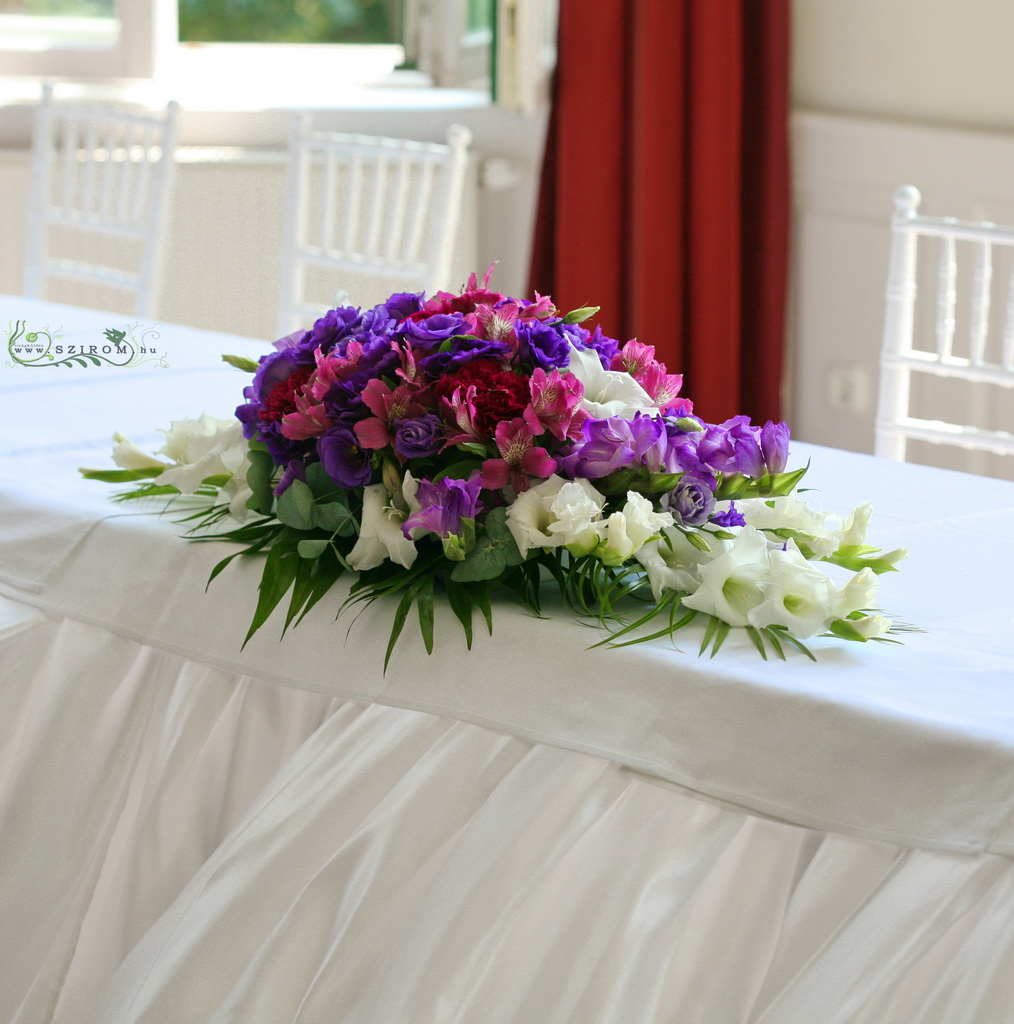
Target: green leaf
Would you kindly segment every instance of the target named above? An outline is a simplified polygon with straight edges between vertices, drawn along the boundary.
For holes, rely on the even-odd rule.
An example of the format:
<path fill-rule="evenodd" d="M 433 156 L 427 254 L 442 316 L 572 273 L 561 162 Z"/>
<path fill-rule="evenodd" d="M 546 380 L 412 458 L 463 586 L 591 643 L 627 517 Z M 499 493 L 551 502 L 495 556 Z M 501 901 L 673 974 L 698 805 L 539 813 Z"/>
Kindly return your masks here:
<path fill-rule="evenodd" d="M 433 577 L 427 575 L 416 586 L 416 599 L 420 630 L 422 635 L 427 654 L 431 654 L 433 649 L 434 619 Z"/>
<path fill-rule="evenodd" d="M 471 650 L 473 635 L 473 627 L 472 620 L 473 604 L 470 587 L 466 584 L 461 584 L 449 579 L 445 583 L 445 590 L 450 607 L 461 624 L 465 635 L 467 649 Z"/>
<path fill-rule="evenodd" d="M 357 524 L 355 517 L 343 499 L 331 502 L 314 504 L 311 513 L 311 520 L 313 524 L 328 532 L 342 536 L 351 536 L 356 533 Z"/>
<path fill-rule="evenodd" d="M 414 591 L 409 589 L 403 597 L 395 613 L 390 636 L 385 655 L 383 671 L 385 675 L 396 642 L 402 631 L 414 598 Z"/>
<path fill-rule="evenodd" d="M 746 631 L 761 656 L 763 660 L 767 661 L 767 655 L 763 640 L 763 636 L 755 627 L 747 626 Z"/>
<path fill-rule="evenodd" d="M 293 541 L 287 538 L 276 542 L 271 548 L 266 559 L 258 591 L 258 601 L 250 627 L 243 643 L 243 647 L 266 621 L 294 582 L 298 567 L 301 562 L 297 555 Z"/>
<path fill-rule="evenodd" d="M 489 511 L 485 521 L 485 535 L 478 538 L 474 548 L 452 571 L 451 579 L 458 582 L 472 582 L 494 579 L 502 575 L 507 566 L 519 565 L 525 561 L 506 523 L 506 509 L 501 506 Z"/>
<path fill-rule="evenodd" d="M 580 308 L 572 311 L 565 315 L 562 322 L 569 325 L 583 322 L 598 313 L 601 307 L 597 306 L 589 306 Z"/>
<path fill-rule="evenodd" d="M 480 469 L 482 464 L 481 460 L 472 458 L 474 459 L 462 459 L 455 462 L 446 468 L 440 471 L 433 476 L 433 481 L 437 482 L 443 479 L 467 479 L 474 470 Z M 485 449 L 482 449 L 482 454 L 485 454 Z"/>
<path fill-rule="evenodd" d="M 305 471 L 306 483 L 311 489 L 315 498 L 319 500 L 325 499 L 329 501 L 338 500 L 344 500 L 344 493 L 326 472 L 323 463 L 318 461 L 307 465 Z"/>
<path fill-rule="evenodd" d="M 103 482 L 116 483 L 132 482 L 139 480 L 157 478 L 163 471 L 163 467 L 148 467 L 136 469 L 102 470 L 92 470 L 80 467 L 79 472 L 84 478 L 98 480 Z"/>
<path fill-rule="evenodd" d="M 247 482 L 253 493 L 252 497 L 248 501 L 248 506 L 254 510 L 266 515 L 271 513 L 274 501 L 273 490 L 273 479 L 276 467 L 269 453 L 251 442 L 248 454 L 250 464 L 247 473 Z"/>
<path fill-rule="evenodd" d="M 221 358 L 226 363 L 241 370 L 248 372 L 256 372 L 259 367 L 259 362 L 242 356 L 227 354 L 223 354 Z"/>
<path fill-rule="evenodd" d="M 329 547 L 330 541 L 326 539 L 306 539 L 298 541 L 297 550 L 300 558 L 311 560 L 315 559 L 322 555 Z"/>
<path fill-rule="evenodd" d="M 460 442 L 455 446 L 461 449 L 484 458 L 489 455 L 486 445 L 476 442 L 469 441 L 467 442 Z"/>
<path fill-rule="evenodd" d="M 296 478 L 278 498 L 275 513 L 280 522 L 296 530 L 305 531 L 312 529 L 315 525 L 315 514 L 316 506 L 310 486 Z"/>

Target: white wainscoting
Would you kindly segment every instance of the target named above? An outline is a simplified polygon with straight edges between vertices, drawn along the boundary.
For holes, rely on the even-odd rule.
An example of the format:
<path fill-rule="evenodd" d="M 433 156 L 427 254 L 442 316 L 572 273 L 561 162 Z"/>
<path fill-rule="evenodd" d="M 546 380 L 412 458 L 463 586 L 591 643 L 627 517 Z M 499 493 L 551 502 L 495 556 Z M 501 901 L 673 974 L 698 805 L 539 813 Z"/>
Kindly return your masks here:
<path fill-rule="evenodd" d="M 974 131 L 800 111 L 793 117 L 794 201 L 794 263 L 791 308 L 787 413 L 795 436 L 802 440 L 868 453 L 873 451 L 875 409 L 893 197 L 897 185 L 915 184 L 923 194 L 922 213 L 1014 224 L 1014 133 Z M 1014 459 L 926 446 L 912 446 L 911 460 L 993 475 L 1014 476 Z M 1014 430 L 1014 390 L 995 395 L 986 410 L 978 397 L 975 411 L 986 416 L 986 426 Z M 926 396 L 928 401 L 959 401 L 942 392 Z M 919 300 L 931 302 L 928 292 Z"/>

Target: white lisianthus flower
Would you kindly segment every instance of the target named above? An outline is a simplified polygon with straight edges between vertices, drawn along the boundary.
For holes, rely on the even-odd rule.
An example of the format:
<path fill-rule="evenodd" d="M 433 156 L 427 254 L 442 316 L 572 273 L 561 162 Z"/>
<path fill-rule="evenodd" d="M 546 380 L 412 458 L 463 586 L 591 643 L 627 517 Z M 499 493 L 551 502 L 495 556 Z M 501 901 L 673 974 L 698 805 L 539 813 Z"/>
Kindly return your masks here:
<path fill-rule="evenodd" d="M 673 525 L 673 518 L 670 512 L 655 512 L 652 503 L 641 494 L 631 491 L 627 495 L 627 500 L 622 510 L 611 514 L 601 528 L 605 534 L 594 553 L 607 565 L 620 565 L 637 552 L 663 529 Z"/>
<path fill-rule="evenodd" d="M 248 444 L 242 433 L 242 425 L 237 419 L 221 419 L 204 414 L 198 419 L 186 419 L 173 422 L 168 430 L 164 431 L 166 442 L 156 454 L 166 455 L 174 463 L 159 476 L 159 483 L 172 485 L 185 494 L 193 494 L 209 476 L 240 475 L 245 478 L 247 463 Z"/>
<path fill-rule="evenodd" d="M 518 495 L 507 510 L 507 524 L 523 556 L 532 548 L 550 548 L 566 545 L 576 553 L 587 553 L 598 541 L 599 536 L 595 524 L 599 519 L 606 499 L 585 479 L 569 481 L 555 474 Z"/>
<path fill-rule="evenodd" d="M 747 617 L 749 624 L 758 628 L 774 625 L 785 626 L 792 636 L 803 639 L 824 631 L 838 615 L 839 593 L 827 575 L 805 559 L 801 553 L 791 545 L 783 549 L 768 550 L 768 579 L 762 584 L 763 601 L 748 610 Z"/>
<path fill-rule="evenodd" d="M 814 558 L 822 558 L 834 553 L 842 544 L 842 524 L 839 516 L 825 514 L 794 495 L 788 495 L 772 498 L 757 498 L 737 500 L 736 507 L 745 517 L 748 524 L 762 530 L 789 529 L 798 532 L 812 552 Z"/>
<path fill-rule="evenodd" d="M 362 517 L 358 539 L 348 556 L 348 562 L 357 572 L 376 567 L 388 558 L 408 569 L 414 562 L 417 552 L 414 542 L 403 535 L 402 526 L 405 516 L 389 503 L 387 488 L 382 484 L 371 484 L 364 488 Z"/>
<path fill-rule="evenodd" d="M 659 601 L 666 591 L 689 593 L 696 591 L 700 583 L 699 566 L 728 548 L 730 542 L 716 538 L 709 538 L 710 552 L 701 550 L 690 543 L 683 531 L 673 528 L 663 530 L 663 539 L 648 540 L 634 556 L 645 570 L 655 601 Z"/>
<path fill-rule="evenodd" d="M 632 418 L 638 411 L 654 416 L 660 415 L 657 405 L 640 384 L 629 373 L 604 369 L 595 350 L 581 350 L 572 345 L 568 370 L 580 380 L 584 388 L 584 397 L 579 407 L 585 410 L 592 418 L 601 419 L 616 417 Z"/>
<path fill-rule="evenodd" d="M 602 512 L 606 498 L 596 490 L 588 480 L 582 478 L 565 483 L 551 503 L 550 512 L 556 519 L 549 527 L 549 531 L 557 544 L 563 544 L 575 555 L 589 554 L 598 544 Z"/>
<path fill-rule="evenodd" d="M 750 624 L 749 611 L 764 601 L 763 586 L 768 576 L 768 544 L 764 534 L 746 525 L 724 551 L 700 568 L 700 586 L 693 594 L 683 599 L 684 606 L 713 615 L 732 626 L 745 626 Z"/>

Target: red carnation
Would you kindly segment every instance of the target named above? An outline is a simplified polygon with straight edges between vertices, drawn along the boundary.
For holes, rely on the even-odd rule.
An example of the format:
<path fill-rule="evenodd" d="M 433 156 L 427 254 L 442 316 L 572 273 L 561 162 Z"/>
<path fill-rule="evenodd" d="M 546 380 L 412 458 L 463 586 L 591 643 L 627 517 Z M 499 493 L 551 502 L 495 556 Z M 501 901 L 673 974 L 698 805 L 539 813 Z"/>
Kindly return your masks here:
<path fill-rule="evenodd" d="M 314 371 L 315 367 L 304 367 L 296 370 L 284 380 L 277 383 L 266 398 L 258 414 L 261 420 L 268 422 L 281 420 L 284 415 L 296 411 L 295 395 L 301 393 L 302 389 Z"/>
<path fill-rule="evenodd" d="M 440 397 L 450 399 L 456 389 L 474 385 L 476 389 L 473 405 L 475 410 L 474 424 L 482 434 L 492 438 L 498 423 L 515 418 L 530 404 L 530 388 L 528 378 L 503 368 L 496 359 L 481 357 L 471 361 L 459 370 L 442 378 L 435 383 L 434 389 Z"/>

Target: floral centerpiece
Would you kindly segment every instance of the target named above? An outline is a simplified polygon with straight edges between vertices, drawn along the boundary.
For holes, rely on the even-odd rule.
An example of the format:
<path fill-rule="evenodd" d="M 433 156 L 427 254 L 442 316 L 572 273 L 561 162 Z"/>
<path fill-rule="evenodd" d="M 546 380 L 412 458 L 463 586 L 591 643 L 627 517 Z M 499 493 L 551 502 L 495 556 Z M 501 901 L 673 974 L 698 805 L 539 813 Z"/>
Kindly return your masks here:
<path fill-rule="evenodd" d="M 398 598 L 384 667 L 414 604 L 427 650 L 433 650 L 435 600 L 445 599 L 472 644 L 475 608 L 492 631 L 491 589 L 503 586 L 538 614 L 542 587 L 553 586 L 573 611 L 606 627 L 601 643 L 624 644 L 671 635 L 697 618 L 706 622 L 700 652 L 717 652 L 731 628 L 745 630 L 763 657 L 793 647 L 813 657 L 802 641 L 821 634 L 859 642 L 883 638 L 894 627 L 874 606 L 879 574 L 895 568 L 905 551 L 880 552 L 865 541 L 872 508 L 862 504 L 842 519 L 808 505 L 795 490 L 806 468 L 787 470 L 789 432 L 785 423 L 753 424 L 742 415 L 717 425 L 702 421 L 650 344 L 617 341 L 583 326 L 598 307 L 561 314 L 547 296 L 520 301 L 491 290 L 489 272 L 480 285 L 474 274 L 461 294 L 397 294 L 368 311 L 346 305 L 329 311 L 310 328 L 282 339 L 257 363 L 228 355 L 225 360 L 254 374 L 233 420 L 200 419 L 174 423 L 158 460 L 117 435 L 114 456 L 120 471 L 83 471 L 90 476 L 138 484 L 121 497 L 196 494 L 205 502 L 191 517 L 190 539 L 235 541 L 243 546 L 216 565 L 212 579 L 238 554 L 265 557 L 259 596 L 247 640 L 288 595 L 284 629 L 304 615 L 346 571 L 358 573 L 343 607 L 392 595 Z M 839 584 L 826 571 L 833 565 L 847 571 Z"/>

